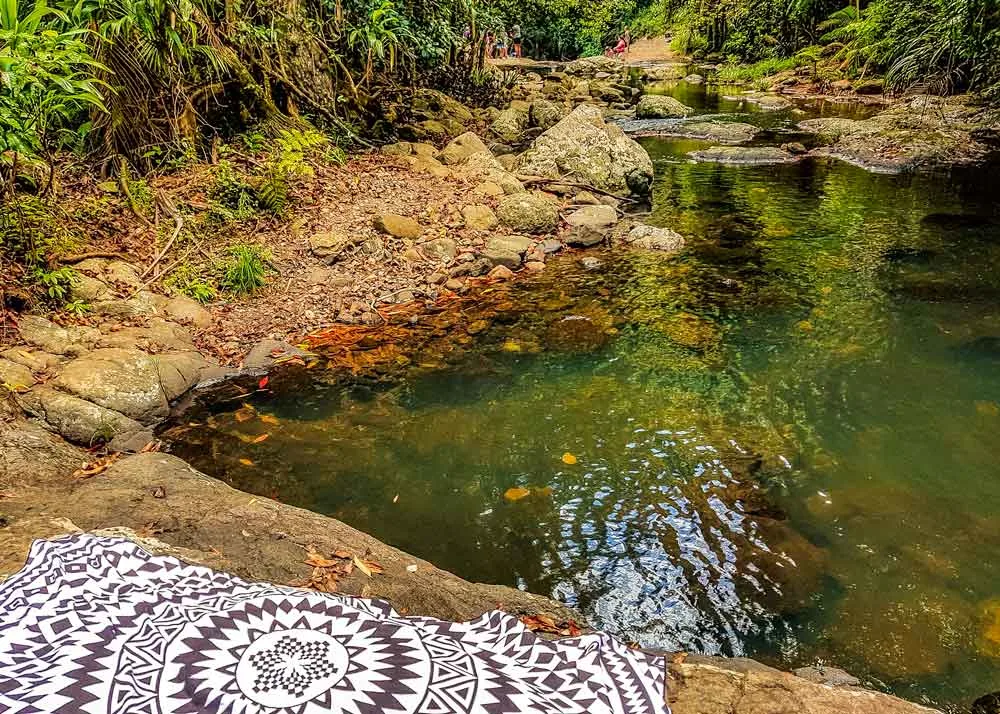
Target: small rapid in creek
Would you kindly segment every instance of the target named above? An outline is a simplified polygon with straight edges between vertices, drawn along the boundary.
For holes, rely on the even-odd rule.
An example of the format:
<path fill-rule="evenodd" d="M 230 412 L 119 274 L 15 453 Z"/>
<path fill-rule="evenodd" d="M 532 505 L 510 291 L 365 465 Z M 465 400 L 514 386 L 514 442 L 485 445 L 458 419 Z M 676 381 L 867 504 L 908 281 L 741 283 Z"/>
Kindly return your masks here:
<path fill-rule="evenodd" d="M 601 265 L 587 270 L 574 254 L 555 259 L 543 272 L 484 294 L 484 309 L 448 334 L 455 351 L 433 342 L 400 347 L 401 377 L 320 375 L 309 388 L 252 403 L 250 412 L 222 412 L 169 433 L 173 453 L 239 488 L 328 514 L 470 580 L 509 584 L 558 598 L 580 609 L 593 625 L 642 646 L 754 657 L 784 668 L 821 662 L 843 668 L 897 695 L 961 711 L 973 697 L 1000 688 L 1000 581 L 993 563 L 1000 538 L 1000 200 L 988 171 L 883 176 L 831 159 L 809 157 L 781 165 L 751 166 L 692 161 L 688 154 L 714 146 L 704 140 L 653 136 L 640 139 L 657 168 L 649 223 L 672 228 L 688 238 L 681 255 L 592 252 Z M 676 82 L 655 87 L 706 114 L 765 128 L 755 145 L 800 141 L 796 122 L 815 116 L 865 116 L 871 109 L 812 100 L 765 112 L 738 91 Z"/>

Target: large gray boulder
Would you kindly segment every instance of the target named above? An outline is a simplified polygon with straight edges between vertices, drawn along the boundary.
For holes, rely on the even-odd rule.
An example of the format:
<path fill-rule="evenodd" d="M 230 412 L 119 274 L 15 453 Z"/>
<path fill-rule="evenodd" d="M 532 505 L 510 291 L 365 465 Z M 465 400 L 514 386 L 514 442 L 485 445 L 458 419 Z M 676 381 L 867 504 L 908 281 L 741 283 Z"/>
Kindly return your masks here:
<path fill-rule="evenodd" d="M 554 231 L 558 223 L 558 210 L 556 205 L 548 198 L 542 194 L 534 192 L 521 192 L 509 195 L 500 201 L 497 211 L 497 216 L 502 224 L 514 230 L 529 233 L 548 233 Z"/>
<path fill-rule="evenodd" d="M 16 397 L 19 404 L 27 413 L 43 421 L 48 427 L 69 441 L 87 446 L 100 442 L 107 442 L 119 434 L 133 432 L 142 428 L 139 423 L 119 412 L 106 408 L 72 395 L 44 386 L 38 386 L 26 393 Z"/>
<path fill-rule="evenodd" d="M 673 97 L 662 95 L 643 95 L 636 106 L 636 117 L 642 119 L 675 118 L 686 117 L 695 111 Z"/>
<path fill-rule="evenodd" d="M 633 193 L 643 195 L 649 193 L 652 184 L 653 166 L 650 157 L 639 144 L 625 135 L 621 128 L 605 123 L 600 109 L 591 105 L 581 105 L 553 127 L 542 134 L 522 156 L 520 172 L 524 174 L 579 181 L 605 191 L 622 195 Z"/>
<path fill-rule="evenodd" d="M 168 401 L 161 383 L 161 376 L 155 358 L 139 350 L 108 348 L 93 351 L 68 363 L 52 384 L 58 389 L 145 423 L 152 423 L 167 416 L 169 412 Z"/>

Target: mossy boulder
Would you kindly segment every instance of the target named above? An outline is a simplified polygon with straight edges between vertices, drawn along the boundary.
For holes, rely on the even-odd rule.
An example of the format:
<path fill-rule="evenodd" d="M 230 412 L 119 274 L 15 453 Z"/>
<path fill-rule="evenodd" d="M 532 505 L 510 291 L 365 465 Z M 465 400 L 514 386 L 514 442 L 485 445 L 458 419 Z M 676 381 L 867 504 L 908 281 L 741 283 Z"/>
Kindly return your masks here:
<path fill-rule="evenodd" d="M 619 126 L 605 124 L 600 108 L 589 105 L 581 105 L 550 129 L 543 133 L 521 157 L 520 173 L 581 182 L 605 191 L 622 195 L 633 193 L 642 195 L 648 193 L 652 185 L 653 167 L 650 157 L 640 145 L 625 135 Z"/>
<path fill-rule="evenodd" d="M 524 192 L 510 194 L 500 201 L 497 211 L 499 221 L 504 225 L 514 230 L 529 233 L 548 233 L 554 231 L 558 223 L 559 216 L 557 207 L 554 202 L 540 192 Z"/>
<path fill-rule="evenodd" d="M 500 112 L 490 127 L 492 133 L 505 142 L 515 144 L 520 141 L 524 132 L 529 127 L 529 112 L 520 108 L 509 108 Z"/>
<path fill-rule="evenodd" d="M 684 117 L 692 114 L 694 110 L 673 97 L 662 95 L 643 95 L 636 106 L 636 116 L 641 119 L 672 118 Z"/>

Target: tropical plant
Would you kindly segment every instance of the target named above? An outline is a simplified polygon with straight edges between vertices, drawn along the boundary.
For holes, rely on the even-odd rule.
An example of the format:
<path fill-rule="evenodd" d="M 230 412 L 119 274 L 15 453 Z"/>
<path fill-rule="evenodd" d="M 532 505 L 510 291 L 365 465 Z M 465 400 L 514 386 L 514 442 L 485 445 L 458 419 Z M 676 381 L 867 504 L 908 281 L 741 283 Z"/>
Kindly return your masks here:
<path fill-rule="evenodd" d="M 392 0 L 381 0 L 380 4 L 371 8 L 370 12 L 363 16 L 358 24 L 350 27 L 347 32 L 348 46 L 364 57 L 364 69 L 362 83 L 370 79 L 376 63 L 386 67 L 390 72 L 394 69 L 400 53 L 405 50 L 408 41 L 414 39 L 404 16 L 398 12 Z"/>
<path fill-rule="evenodd" d="M 227 257 L 223 264 L 223 277 L 221 283 L 223 288 L 239 295 L 250 294 L 264 285 L 267 271 L 267 263 L 270 258 L 269 253 L 258 244 L 250 243 L 242 243 L 232 246 L 227 252 Z"/>
<path fill-rule="evenodd" d="M 102 68 L 89 53 L 83 39 L 88 32 L 83 29 L 60 31 L 52 27 L 48 20 L 66 20 L 64 13 L 47 6 L 43 0 L 37 0 L 30 12 L 23 13 L 17 0 L 0 0 L 0 103 L 0 151 L 12 152 L 11 180 L 16 177 L 18 154 L 24 154 L 26 158 L 38 157 L 48 162 L 49 174 L 41 193 L 51 190 L 55 171 L 54 158 L 58 150 L 78 143 L 91 129 L 86 117 L 88 110 L 104 111 L 101 83 L 93 74 Z"/>

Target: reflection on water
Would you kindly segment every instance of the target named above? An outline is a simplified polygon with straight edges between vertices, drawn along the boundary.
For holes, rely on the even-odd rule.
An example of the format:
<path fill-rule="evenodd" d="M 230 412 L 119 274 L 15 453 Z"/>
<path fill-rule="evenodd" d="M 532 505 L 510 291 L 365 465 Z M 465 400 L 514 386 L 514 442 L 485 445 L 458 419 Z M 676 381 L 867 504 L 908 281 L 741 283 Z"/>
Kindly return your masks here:
<path fill-rule="evenodd" d="M 690 163 L 685 154 L 705 143 L 643 139 L 658 168 L 651 220 L 691 237 L 681 257 L 606 254 L 600 271 L 586 272 L 570 256 L 493 297 L 503 310 L 451 317 L 438 342 L 424 340 L 407 356 L 414 368 L 398 381 L 321 385 L 311 392 L 257 403 L 254 412 L 215 415 L 208 426 L 177 431 L 174 449 L 200 467 L 249 490 L 328 513 L 471 579 L 511 584 L 556 596 L 580 607 L 595 624 L 645 645 L 760 657 L 785 667 L 827 661 L 905 696 L 961 707 L 1000 681 L 1000 581 L 991 562 L 1000 547 L 1000 472 L 995 451 L 1000 428 L 1000 208 L 982 176 L 881 177 L 828 161 L 753 168 Z M 503 497 L 512 486 L 529 491 L 517 501 Z"/>

